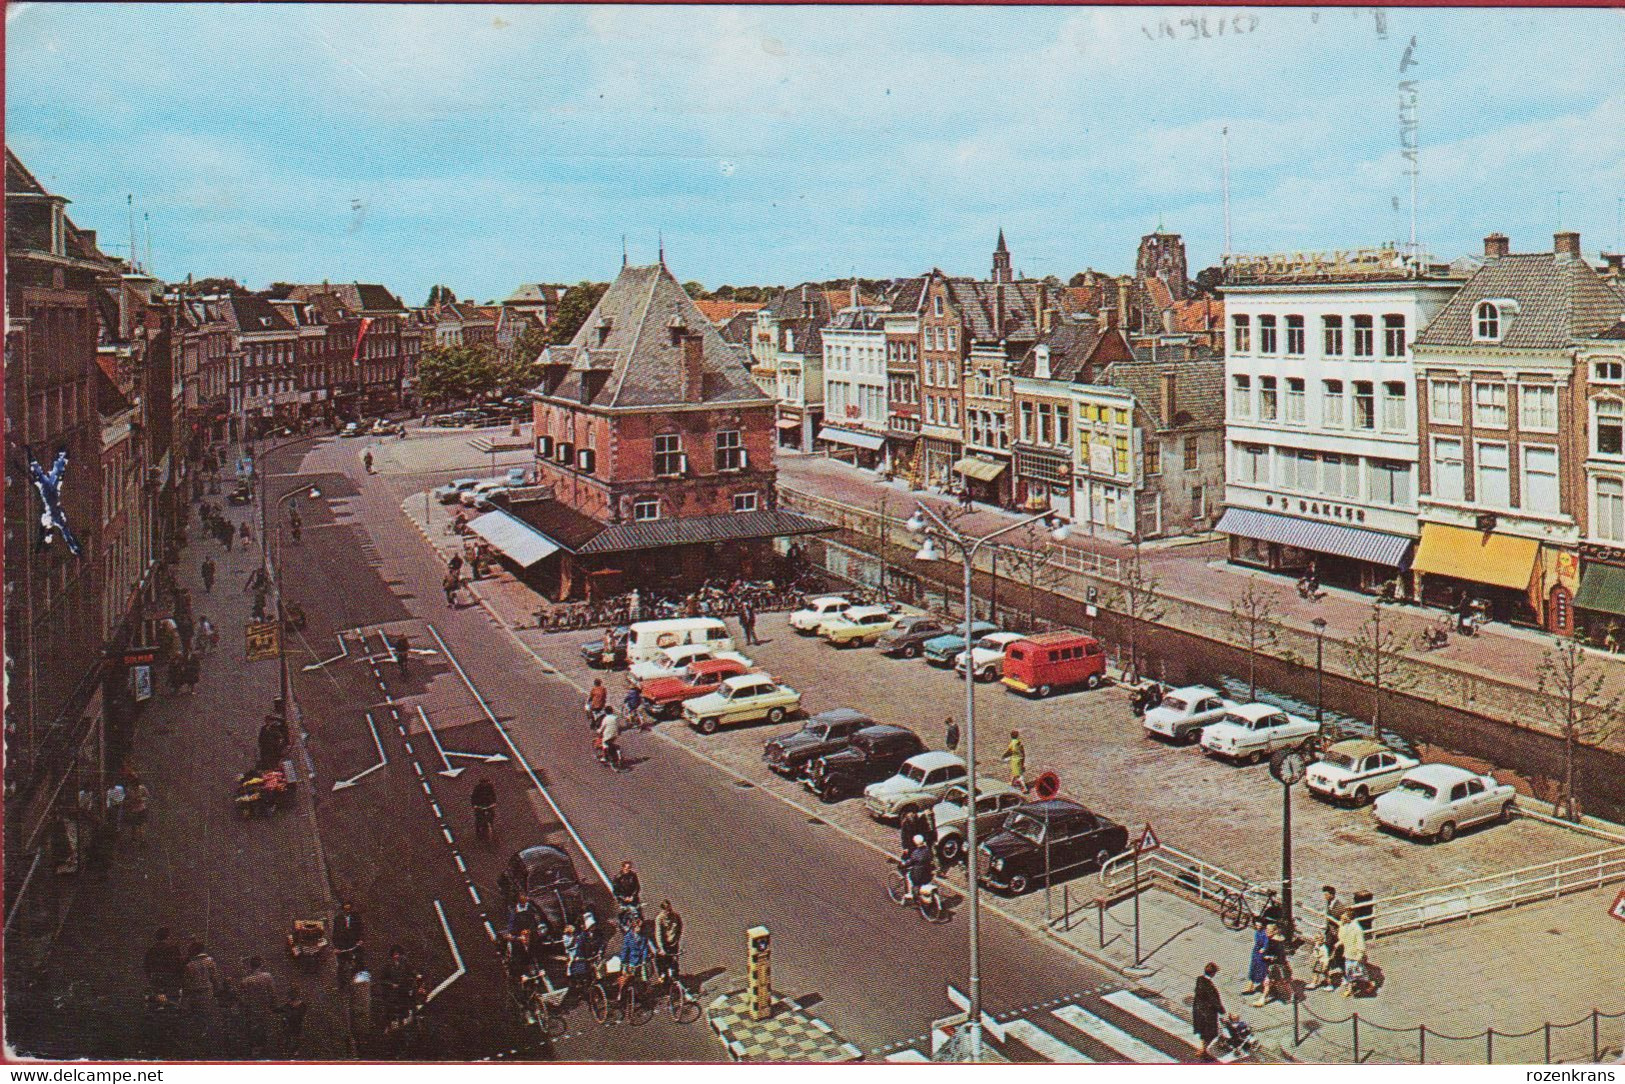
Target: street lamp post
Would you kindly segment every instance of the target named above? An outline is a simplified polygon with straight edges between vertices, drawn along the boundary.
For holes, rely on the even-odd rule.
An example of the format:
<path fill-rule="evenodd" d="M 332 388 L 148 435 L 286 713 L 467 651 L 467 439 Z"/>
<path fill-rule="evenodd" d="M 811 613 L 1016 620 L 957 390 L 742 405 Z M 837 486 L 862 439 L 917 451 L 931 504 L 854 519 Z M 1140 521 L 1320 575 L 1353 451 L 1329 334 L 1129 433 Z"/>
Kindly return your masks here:
<path fill-rule="evenodd" d="M 934 538 L 927 531 L 932 527 L 959 549 L 963 559 L 963 592 L 965 671 L 965 734 L 967 750 L 966 760 L 969 792 L 966 832 L 969 974 L 968 1034 L 970 1061 L 980 1061 L 982 1048 L 979 918 L 978 829 L 976 811 L 977 789 L 977 759 L 975 701 L 975 668 L 969 663 L 973 645 L 972 627 L 974 562 L 978 551 L 993 539 L 1035 523 L 1054 521 L 1052 511 L 1029 517 L 977 538 L 968 537 L 954 528 L 927 504 L 920 502 L 906 525 L 911 532 L 927 534 L 916 556 L 917 560 L 931 562 L 939 559 Z M 1063 541 L 1071 528 L 1064 522 L 1052 531 L 1055 541 Z"/>
<path fill-rule="evenodd" d="M 1327 622 L 1323 617 L 1315 617 L 1311 623 L 1315 630 L 1316 644 L 1316 721 L 1320 725 L 1323 721 L 1323 640 Z"/>

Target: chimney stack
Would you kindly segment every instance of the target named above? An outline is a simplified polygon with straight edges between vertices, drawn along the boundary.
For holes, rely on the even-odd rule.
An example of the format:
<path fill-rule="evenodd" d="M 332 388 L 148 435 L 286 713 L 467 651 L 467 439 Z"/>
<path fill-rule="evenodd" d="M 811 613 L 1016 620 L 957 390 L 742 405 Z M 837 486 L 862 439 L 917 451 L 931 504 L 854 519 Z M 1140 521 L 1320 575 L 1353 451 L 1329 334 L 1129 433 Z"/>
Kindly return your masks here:
<path fill-rule="evenodd" d="M 1177 409 L 1177 400 L 1176 389 L 1177 377 L 1174 372 L 1163 372 L 1161 376 L 1161 408 L 1163 424 L 1167 426 L 1174 426 Z"/>
<path fill-rule="evenodd" d="M 1581 257 L 1580 234 L 1574 231 L 1562 231 L 1554 234 L 1554 253 L 1577 258 Z"/>
<path fill-rule="evenodd" d="M 996 338 L 1001 341 L 1005 338 L 1005 301 L 1004 284 L 1002 280 L 995 284 L 995 301 L 994 330 Z"/>
<path fill-rule="evenodd" d="M 810 295 L 809 287 L 805 284 L 801 287 L 802 315 L 809 318 L 816 316 L 815 304 Z"/>
<path fill-rule="evenodd" d="M 703 336 L 697 333 L 689 333 L 683 338 L 682 377 L 682 397 L 684 402 L 694 403 L 703 401 Z"/>
<path fill-rule="evenodd" d="M 1118 321 L 1117 326 L 1128 328 L 1129 319 L 1129 281 L 1125 278 L 1119 280 L 1117 285 L 1118 289 L 1117 313 Z"/>
<path fill-rule="evenodd" d="M 1510 250 L 1509 238 L 1504 234 L 1497 232 L 1484 237 L 1484 254 L 1486 258 L 1495 258 L 1508 255 Z"/>

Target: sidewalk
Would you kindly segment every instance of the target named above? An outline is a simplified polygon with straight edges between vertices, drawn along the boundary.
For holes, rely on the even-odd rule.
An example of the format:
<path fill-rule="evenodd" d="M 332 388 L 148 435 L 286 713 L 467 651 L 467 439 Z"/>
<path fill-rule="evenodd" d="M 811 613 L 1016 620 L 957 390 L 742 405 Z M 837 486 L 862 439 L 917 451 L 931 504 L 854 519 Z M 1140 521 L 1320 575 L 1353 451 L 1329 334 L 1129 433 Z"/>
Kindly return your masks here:
<path fill-rule="evenodd" d="M 1358 1012 L 1360 1061 L 1416 1063 L 1422 1053 L 1433 1063 L 1545 1063 L 1545 1023 L 1552 1023 L 1551 1062 L 1588 1063 L 1592 1056 L 1592 1009 L 1614 1015 L 1597 1020 L 1602 1059 L 1618 1058 L 1625 1043 L 1625 994 L 1619 989 L 1617 970 L 1601 962 L 1619 956 L 1625 933 L 1607 912 L 1618 888 L 1610 887 L 1372 942 L 1369 957 L 1382 976 L 1376 996 L 1345 998 L 1335 991 L 1304 991 L 1313 961 L 1307 947 L 1292 960 L 1299 991 L 1299 1043 L 1294 1042 L 1292 1006 L 1278 1002 L 1256 1009 L 1244 994 L 1251 932 L 1226 930 L 1215 911 L 1174 893 L 1152 888 L 1142 895 L 1140 913 L 1143 974 L 1134 970 L 1133 903 L 1129 899 L 1108 908 L 1103 917 L 1074 898 L 1070 928 L 1062 928 L 1062 891 L 1054 891 L 1055 937 L 1130 974 L 1139 985 L 1164 999 L 1176 1015 L 1188 1016 L 1195 978 L 1209 960 L 1222 968 L 1217 980 L 1227 1009 L 1244 1016 L 1270 1048 L 1286 1059 L 1318 1063 L 1347 1063 L 1356 1059 L 1351 1015 Z M 1021 900 L 1003 903 L 1037 925 L 1046 924 L 1044 893 L 1040 890 Z M 1418 1048 L 1418 1024 L 1428 1028 L 1424 1051 Z M 1485 1040 L 1488 1028 L 1496 1028 L 1496 1040 Z"/>
<path fill-rule="evenodd" d="M 1304 600 L 1279 577 L 1257 573 L 1228 564 L 1222 541 L 1191 541 L 1185 544 L 1143 545 L 1141 562 L 1158 581 L 1158 593 L 1167 603 L 1185 603 L 1163 620 L 1228 642 L 1223 623 L 1233 600 L 1251 578 L 1268 588 L 1277 624 L 1285 636 L 1265 651 L 1278 656 L 1314 657 L 1313 618 L 1327 621 L 1325 660 L 1328 673 L 1346 673 L 1341 645 L 1371 615 L 1372 597 L 1330 588 L 1319 602 Z M 1425 653 L 1414 646 L 1421 631 L 1434 625 L 1440 612 L 1416 606 L 1398 606 L 1386 610 L 1408 673 L 1418 682 L 1411 694 L 1518 725 L 1552 732 L 1552 726 L 1541 716 L 1535 680 L 1544 652 L 1559 640 L 1543 633 L 1493 624 L 1470 639 L 1452 635 L 1448 647 Z M 955 501 L 926 492 L 912 493 L 902 481 L 889 483 L 848 465 L 821 457 L 782 454 L 778 460 L 780 489 L 838 503 L 875 515 L 884 499 L 888 518 L 906 520 L 916 501 L 925 500 L 939 508 L 958 508 Z M 1132 546 L 1081 535 L 1081 527 L 1062 546 L 1077 553 L 1124 560 L 1133 558 Z M 1016 513 L 978 504 L 961 526 L 967 532 L 983 534 L 1020 518 Z M 1606 694 L 1625 694 L 1625 669 L 1599 651 L 1589 654 L 1606 672 Z M 1615 734 L 1610 746 L 1625 751 L 1625 734 Z"/>
<path fill-rule="evenodd" d="M 329 958 L 312 972 L 295 972 L 282 940 L 294 917 L 330 917 L 332 902 L 319 850 L 309 782 L 303 780 L 298 806 L 270 818 L 241 819 L 231 803 L 236 776 L 255 761 L 257 731 L 279 687 L 275 661 L 246 662 L 242 630 L 252 602 L 242 587 L 262 558 L 257 544 L 226 552 L 216 542 L 201 540 L 194 514 L 188 547 L 182 551 L 178 580 L 192 591 L 194 615 L 208 616 L 220 632 L 220 647 L 203 660 L 202 678 L 194 693 L 171 693 L 162 673 L 137 728 L 130 762 L 154 795 L 144 840 L 123 832 L 107 869 L 81 872 L 59 936 L 45 961 L 46 989 L 9 991 L 7 1035 L 15 1054 L 40 1057 L 239 1059 L 248 1056 L 236 1011 L 149 1018 L 144 1006 L 143 956 L 155 928 L 168 925 L 179 941 L 202 940 L 226 979 L 240 978 L 248 955 L 264 955 L 281 999 L 292 982 L 300 986 L 310 1006 L 301 1042 L 292 1051 L 273 1045 L 271 1055 L 319 1059 L 349 1056 L 344 1017 Z M 212 556 L 219 570 L 213 593 L 204 593 L 198 570 L 204 555 Z M 224 509 L 234 523 L 248 519 L 258 535 L 257 507 Z"/>

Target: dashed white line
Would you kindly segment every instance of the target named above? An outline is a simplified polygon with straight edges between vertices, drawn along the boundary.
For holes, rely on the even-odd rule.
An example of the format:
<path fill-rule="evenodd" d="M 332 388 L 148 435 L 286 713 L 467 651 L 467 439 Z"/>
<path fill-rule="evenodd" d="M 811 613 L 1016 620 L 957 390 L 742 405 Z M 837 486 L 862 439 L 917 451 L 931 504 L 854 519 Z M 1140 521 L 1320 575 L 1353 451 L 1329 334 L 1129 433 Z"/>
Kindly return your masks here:
<path fill-rule="evenodd" d="M 453 857 L 455 862 L 458 867 L 459 871 L 465 874 L 467 873 L 467 867 L 461 855 L 454 853 Z"/>
<path fill-rule="evenodd" d="M 403 742 L 403 745 L 406 751 L 409 755 L 413 755 L 414 751 L 410 742 Z M 402 733 L 404 738 L 404 728 L 402 728 Z"/>
<path fill-rule="evenodd" d="M 470 883 L 466 886 L 468 891 L 476 906 L 482 905 L 482 901 L 474 885 Z"/>
<path fill-rule="evenodd" d="M 454 845 L 454 841 L 453 837 L 448 829 L 442 827 L 441 831 L 448 844 Z"/>

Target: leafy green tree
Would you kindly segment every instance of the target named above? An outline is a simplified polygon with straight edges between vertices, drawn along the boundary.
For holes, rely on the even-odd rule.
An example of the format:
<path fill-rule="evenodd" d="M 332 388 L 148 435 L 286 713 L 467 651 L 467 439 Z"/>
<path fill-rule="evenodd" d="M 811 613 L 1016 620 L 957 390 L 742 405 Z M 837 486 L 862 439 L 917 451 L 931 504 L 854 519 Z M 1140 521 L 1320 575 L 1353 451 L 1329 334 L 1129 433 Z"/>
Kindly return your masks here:
<path fill-rule="evenodd" d="M 436 345 L 424 350 L 419 362 L 419 390 L 426 398 L 440 402 L 462 401 L 487 395 L 498 388 L 502 381 L 501 367 L 495 363 L 489 351 L 482 346 Z"/>
<path fill-rule="evenodd" d="M 454 304 L 457 300 L 455 293 L 448 286 L 437 284 L 431 287 L 425 307 L 432 308 L 442 304 Z"/>
<path fill-rule="evenodd" d="M 608 287 L 608 283 L 597 283 L 583 281 L 568 289 L 560 300 L 558 308 L 549 330 L 551 341 L 557 343 L 567 343 L 572 340 Z"/>
<path fill-rule="evenodd" d="M 735 300 L 735 288 L 727 284 L 723 284 L 716 289 L 711 296 L 718 300 Z"/>
<path fill-rule="evenodd" d="M 692 280 L 687 282 L 683 283 L 683 288 L 693 300 L 705 299 L 709 296 L 703 284 L 697 281 Z"/>
<path fill-rule="evenodd" d="M 270 284 L 263 293 L 265 297 L 272 299 L 287 299 L 296 287 L 296 284 L 278 281 Z"/>
<path fill-rule="evenodd" d="M 1545 651 L 1537 672 L 1537 689 L 1543 696 L 1544 716 L 1558 727 L 1564 744 L 1561 796 L 1554 809 L 1556 815 L 1578 823 L 1582 812 L 1578 793 L 1580 769 L 1579 750 L 1585 746 L 1596 746 L 1607 740 L 1621 725 L 1621 696 L 1607 692 L 1607 674 L 1603 668 L 1589 659 L 1582 645 L 1571 641 L 1561 641 Z"/>
<path fill-rule="evenodd" d="M 197 295 L 216 294 L 233 294 L 246 293 L 247 289 L 233 278 L 227 277 L 209 277 L 196 280 L 189 285 L 183 283 L 177 285 L 189 294 Z"/>

